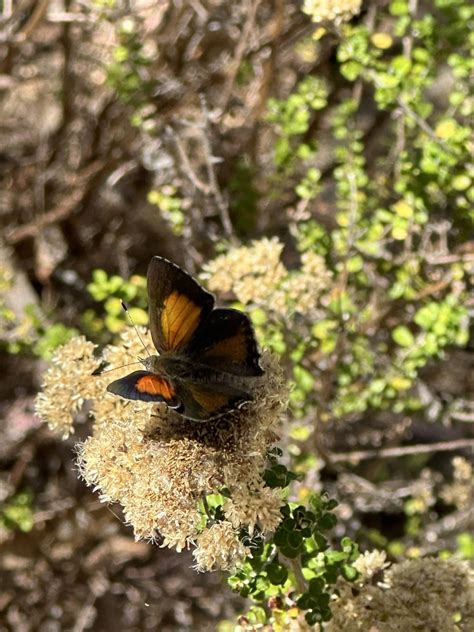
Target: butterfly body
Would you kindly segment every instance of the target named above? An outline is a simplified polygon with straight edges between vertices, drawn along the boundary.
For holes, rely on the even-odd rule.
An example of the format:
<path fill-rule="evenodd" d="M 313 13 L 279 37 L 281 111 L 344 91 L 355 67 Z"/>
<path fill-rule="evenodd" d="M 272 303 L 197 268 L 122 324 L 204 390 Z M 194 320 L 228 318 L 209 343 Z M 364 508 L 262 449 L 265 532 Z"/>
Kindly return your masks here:
<path fill-rule="evenodd" d="M 238 407 L 253 398 L 248 389 L 248 378 L 262 376 L 257 347 L 252 327 L 248 317 L 240 311 L 232 309 L 214 308 L 214 297 L 197 283 L 193 278 L 174 264 L 160 257 L 152 257 L 147 276 L 151 333 L 153 342 L 160 355 L 153 355 L 141 360 L 145 370 L 135 372 L 110 384 L 106 390 L 126 398 L 154 402 L 162 401 L 185 417 L 197 421 L 207 421 Z"/>
<path fill-rule="evenodd" d="M 213 384 L 227 384 L 235 386 L 241 386 L 245 384 L 245 378 L 223 371 L 218 371 L 206 365 L 199 362 L 199 360 L 191 361 L 185 357 L 173 354 L 164 354 L 161 356 L 154 355 L 142 360 L 142 363 L 147 370 L 165 379 L 179 382 L 212 385 Z"/>

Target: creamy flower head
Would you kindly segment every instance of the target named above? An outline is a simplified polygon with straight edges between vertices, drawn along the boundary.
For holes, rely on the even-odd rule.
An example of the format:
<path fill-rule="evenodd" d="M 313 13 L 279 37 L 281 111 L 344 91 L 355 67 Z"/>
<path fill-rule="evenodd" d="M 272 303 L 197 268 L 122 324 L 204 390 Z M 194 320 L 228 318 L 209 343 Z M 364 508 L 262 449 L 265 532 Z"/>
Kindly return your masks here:
<path fill-rule="evenodd" d="M 327 21 L 332 21 L 338 23 L 348 20 L 353 16 L 358 14 L 361 10 L 362 0 L 304 0 L 303 7 L 303 12 L 310 16 L 313 21 L 317 23 Z"/>
<path fill-rule="evenodd" d="M 85 400 L 93 397 L 95 393 L 94 384 L 89 379 L 91 374 L 98 364 L 93 355 L 96 345 L 88 341 L 82 336 L 74 338 L 56 350 L 52 357 L 49 368 L 43 377 L 42 389 L 36 398 L 35 409 L 40 418 L 48 424 L 50 429 L 61 434 L 65 439 L 72 432 L 75 415 L 82 407 Z"/>
<path fill-rule="evenodd" d="M 251 302 L 258 304 L 265 304 L 269 302 L 272 294 L 286 275 L 286 271 L 280 260 L 283 246 L 276 238 L 269 239 L 265 238 L 250 245 L 231 249 L 228 254 L 219 256 L 206 266 L 204 275 L 208 282 L 209 289 L 227 292 L 232 290 L 236 295 L 238 300 L 245 305 Z"/>
<path fill-rule="evenodd" d="M 200 499 L 223 488 L 227 489 L 232 499 L 235 493 L 239 503 L 246 504 L 243 490 L 247 490 L 247 504 L 255 503 L 252 512 L 241 515 L 240 525 L 253 529 L 257 523 L 264 529 L 276 528 L 280 518 L 279 509 L 281 502 L 279 495 L 265 487 L 262 478 L 267 450 L 275 440 L 274 428 L 285 405 L 287 396 L 286 385 L 277 362 L 271 354 L 263 353 L 262 364 L 266 372 L 254 388 L 254 399 L 243 408 L 210 422 L 196 423 L 185 419 L 163 405 L 149 405 L 120 419 L 114 417 L 96 424 L 93 435 L 78 448 L 80 472 L 88 484 L 100 490 L 101 500 L 121 502 L 127 522 L 132 525 L 136 538 L 155 540 L 163 538 L 162 544 L 180 550 L 196 542 L 206 542 L 207 527 L 202 526 L 203 517 L 198 505 Z M 230 548 L 234 555 L 233 564 L 244 555 L 244 548 L 235 543 Z M 217 555 L 214 566 L 229 568 L 230 552 L 223 561 Z M 209 569 L 211 563 L 202 561 L 203 552 L 197 562 L 199 567 Z M 215 525 L 212 533 L 218 533 Z M 260 499 L 261 507 L 256 509 Z"/>
<path fill-rule="evenodd" d="M 390 565 L 386 561 L 386 552 L 375 549 L 374 550 L 365 552 L 359 556 L 357 560 L 353 564 L 354 568 L 359 572 L 362 580 L 368 579 L 372 578 L 375 574 L 388 567 Z"/>
<path fill-rule="evenodd" d="M 83 407 L 87 400 L 92 408 L 90 412 L 97 424 L 108 420 L 112 416 L 119 418 L 148 408 L 146 403 L 125 400 L 106 392 L 106 385 L 113 379 L 130 372 L 130 367 L 122 367 L 112 374 L 92 375 L 99 366 L 102 359 L 95 356 L 94 352 L 97 346 L 82 336 L 76 336 L 55 351 L 50 362 L 50 367 L 44 374 L 42 387 L 36 399 L 35 410 L 39 417 L 48 424 L 51 430 L 60 434 L 66 439 L 74 430 L 73 425 L 78 413 Z M 128 328 L 121 334 L 121 346 L 107 346 L 102 357 L 112 368 L 138 361 L 138 355 L 143 354 L 143 349 L 135 331 Z M 151 341 L 144 328 L 141 332 L 142 337 L 151 345 Z"/>
<path fill-rule="evenodd" d="M 344 580 L 338 580 L 339 597 L 330 605 L 334 617 L 327 626 L 327 632 L 353 632 L 375 630 L 386 632 L 415 631 L 433 630 L 447 632 L 457 632 L 474 629 L 474 574 L 467 563 L 456 560 L 442 560 L 435 558 L 423 558 L 394 564 L 384 572 L 383 581 L 375 584 L 368 582 L 358 585 L 358 592 L 354 594 L 354 585 Z"/>
<path fill-rule="evenodd" d="M 474 473 L 472 465 L 468 460 L 461 456 L 457 456 L 452 459 L 453 473 L 453 482 L 444 485 L 441 491 L 440 496 L 446 503 L 455 505 L 459 509 L 466 509 L 473 506 L 474 502 Z"/>
<path fill-rule="evenodd" d="M 196 563 L 196 569 L 203 571 L 211 571 L 216 569 L 227 570 L 232 570 L 238 561 L 249 555 L 250 550 L 242 544 L 238 537 L 237 533 L 232 524 L 226 521 L 222 521 L 214 524 L 198 535 L 196 539 L 196 548 L 193 553 Z"/>
<path fill-rule="evenodd" d="M 319 299 L 326 288 L 330 287 L 331 273 L 327 268 L 323 257 L 315 253 L 307 252 L 302 255 L 300 269 L 288 271 L 281 261 L 283 245 L 277 238 L 254 241 L 251 245 L 232 249 L 226 254 L 218 257 L 206 266 L 204 275 L 210 289 L 219 289 L 225 291 L 232 291 L 240 303 L 246 305 L 251 304 L 262 307 L 268 312 L 272 311 L 281 317 L 287 318 L 293 312 L 313 315 L 318 306 Z"/>
<path fill-rule="evenodd" d="M 275 530 L 281 520 L 280 508 L 283 504 L 280 490 L 266 487 L 261 479 L 256 485 L 241 485 L 236 488 L 230 499 L 227 499 L 224 505 L 224 513 L 234 528 L 244 526 L 248 527 L 251 536 L 258 525 L 262 533 L 271 532 Z"/>
<path fill-rule="evenodd" d="M 58 349 L 44 378 L 44 387 L 36 402 L 37 411 L 50 427 L 66 436 L 72 431 L 74 418 L 87 400 L 89 414 L 94 421 L 92 436 L 77 447 L 80 474 L 99 494 L 102 502 L 117 502 L 122 505 L 127 523 L 132 525 L 136 539 L 144 538 L 181 550 L 198 542 L 197 564 L 199 568 L 230 568 L 246 554 L 246 548 L 237 540 L 237 530 L 243 527 L 252 532 L 257 525 L 264 531 L 274 530 L 280 519 L 281 494 L 266 487 L 262 478 L 267 452 L 276 439 L 275 429 L 286 406 L 288 394 L 286 382 L 276 357 L 265 351 L 260 361 L 266 374 L 250 383 L 253 400 L 213 421 L 198 423 L 183 418 L 165 405 L 123 399 L 107 392 L 106 387 L 111 380 L 130 372 L 131 367 L 123 367 L 114 374 L 91 376 L 102 360 L 94 356 L 94 345 L 82 337 L 77 337 Z M 105 348 L 103 357 L 112 367 L 135 362 L 143 350 L 135 332 L 126 329 L 121 335 L 119 345 Z M 230 496 L 227 506 L 229 518 L 222 523 L 209 524 L 209 516 L 203 516 L 200 501 L 207 495 L 219 492 L 224 487 Z M 227 543 L 228 550 L 214 551 L 216 558 L 211 564 L 206 545 L 220 534 L 221 542 Z M 141 332 L 146 344 L 151 343 L 146 333 Z"/>

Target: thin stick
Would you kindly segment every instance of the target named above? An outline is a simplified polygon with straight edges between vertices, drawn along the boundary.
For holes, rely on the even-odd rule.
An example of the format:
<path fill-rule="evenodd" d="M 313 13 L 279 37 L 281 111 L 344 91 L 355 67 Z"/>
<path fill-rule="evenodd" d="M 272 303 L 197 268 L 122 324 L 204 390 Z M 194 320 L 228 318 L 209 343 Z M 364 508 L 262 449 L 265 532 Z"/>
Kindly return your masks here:
<path fill-rule="evenodd" d="M 399 97 L 397 97 L 396 100 L 401 109 L 416 122 L 419 127 L 435 142 L 446 151 L 451 154 L 454 155 L 451 149 L 443 142 L 441 138 L 437 136 L 435 132 L 427 122 L 420 116 L 406 103 Z"/>
<path fill-rule="evenodd" d="M 171 126 L 167 126 L 165 131 L 174 141 L 179 157 L 182 161 L 180 166 L 181 168 L 194 186 L 206 195 L 209 195 L 211 191 L 209 185 L 200 180 L 191 165 L 189 159 L 178 135 Z"/>
<path fill-rule="evenodd" d="M 78 175 L 72 189 L 70 187 L 68 193 L 62 197 L 59 203 L 51 210 L 37 217 L 32 221 L 17 228 L 6 234 L 5 240 L 8 244 L 13 245 L 29 238 L 37 236 L 43 229 L 52 224 L 59 222 L 68 217 L 73 213 L 84 198 L 84 188 L 92 178 L 98 174 L 103 168 L 105 164 L 98 159 L 83 169 Z"/>
<path fill-rule="evenodd" d="M 37 27 L 45 15 L 49 5 L 50 0 L 39 0 L 35 5 L 35 6 L 30 17 L 20 31 L 17 36 L 17 41 L 22 42 L 26 40 L 32 33 Z"/>
<path fill-rule="evenodd" d="M 295 559 L 291 559 L 284 556 L 285 555 L 280 554 L 280 556 L 286 563 L 294 573 L 296 584 L 299 592 L 304 593 L 307 591 L 307 583 L 304 577 L 301 566 L 299 558 Z"/>
<path fill-rule="evenodd" d="M 260 0 L 247 0 L 244 5 L 243 9 L 246 14 L 246 18 L 240 34 L 233 61 L 229 64 L 226 81 L 222 90 L 222 98 L 221 109 L 223 113 L 226 110 L 231 96 L 233 87 L 235 83 L 236 77 L 248 46 L 252 30 L 255 24 L 256 16 L 260 4 Z"/>
<path fill-rule="evenodd" d="M 215 200 L 220 214 L 222 225 L 227 236 L 230 240 L 234 240 L 234 232 L 232 223 L 230 218 L 228 205 L 223 196 L 218 183 L 212 160 L 213 155 L 210 140 L 209 113 L 204 95 L 200 93 L 200 99 L 204 125 L 204 129 L 202 133 L 202 139 L 205 152 L 207 172 L 211 192 Z"/>
<path fill-rule="evenodd" d="M 365 450 L 332 454 L 329 457 L 331 463 L 344 462 L 356 462 L 373 458 L 388 458 L 405 456 L 407 455 L 456 450 L 466 448 L 470 448 L 474 449 L 474 439 L 460 439 L 451 441 L 428 444 L 420 444 L 402 447 L 384 448 L 377 450 Z"/>
<path fill-rule="evenodd" d="M 203 494 L 202 496 L 202 500 L 205 511 L 208 518 L 211 518 L 212 516 L 207 500 L 206 494 Z"/>
<path fill-rule="evenodd" d="M 436 143 L 445 151 L 451 155 L 456 156 L 455 152 L 439 137 L 436 134 L 432 127 L 414 110 L 400 97 L 396 96 L 396 101 L 401 110 L 415 121 L 416 124 Z M 381 87 L 380 82 L 378 81 L 375 73 L 370 73 L 369 76 L 377 87 Z"/>

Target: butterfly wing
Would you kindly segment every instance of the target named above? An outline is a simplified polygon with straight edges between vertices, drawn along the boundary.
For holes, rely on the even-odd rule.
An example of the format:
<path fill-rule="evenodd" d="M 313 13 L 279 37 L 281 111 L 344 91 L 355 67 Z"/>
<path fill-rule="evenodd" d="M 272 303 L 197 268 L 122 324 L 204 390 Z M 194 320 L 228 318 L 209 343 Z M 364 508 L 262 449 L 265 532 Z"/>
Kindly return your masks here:
<path fill-rule="evenodd" d="M 180 404 L 176 409 L 177 412 L 188 419 L 196 421 L 209 421 L 239 407 L 246 402 L 252 400 L 252 396 L 245 391 L 230 385 L 220 383 L 218 384 L 211 384 L 181 383 L 177 385 L 177 393 Z"/>
<path fill-rule="evenodd" d="M 244 313 L 234 309 L 224 309 L 218 308 L 213 310 L 202 323 L 184 350 L 200 364 L 216 370 L 244 377 L 254 377 L 262 375 L 264 372 L 259 363 L 259 354 L 253 328 L 249 319 Z"/>
<path fill-rule="evenodd" d="M 214 305 L 214 297 L 200 286 L 193 278 L 174 264 L 161 257 L 156 256 L 151 259 L 147 275 L 150 326 L 150 330 L 154 345 L 160 353 L 167 351 L 181 349 L 188 343 L 201 323 L 212 310 Z"/>
<path fill-rule="evenodd" d="M 151 402 L 164 402 L 170 407 L 175 408 L 179 406 L 179 402 L 176 396 L 176 390 L 173 384 L 167 380 L 153 373 L 145 371 L 136 371 L 124 377 L 111 382 L 107 387 L 107 391 L 115 394 L 127 399 Z"/>

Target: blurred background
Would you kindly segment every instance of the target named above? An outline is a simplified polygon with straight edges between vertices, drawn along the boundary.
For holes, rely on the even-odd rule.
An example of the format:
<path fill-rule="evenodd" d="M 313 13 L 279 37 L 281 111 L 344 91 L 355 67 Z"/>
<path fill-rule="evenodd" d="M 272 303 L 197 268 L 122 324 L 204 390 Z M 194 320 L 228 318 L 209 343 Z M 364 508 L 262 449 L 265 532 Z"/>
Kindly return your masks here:
<path fill-rule="evenodd" d="M 339 500 L 337 536 L 350 535 L 363 550 L 382 549 L 394 561 L 427 555 L 473 559 L 472 460 L 474 437 L 474 364 L 473 319 L 474 224 L 472 176 L 472 96 L 469 91 L 472 5 L 464 0 L 385 0 L 376 3 L 357 0 L 160 0 L 64 0 L 0 0 L 0 433 L 0 630 L 201 630 L 230 629 L 249 605 L 229 591 L 222 573 L 196 574 L 191 556 L 135 541 L 118 507 L 106 507 L 77 477 L 74 446 L 91 432 L 86 409 L 79 413 L 76 433 L 63 442 L 34 414 L 34 400 L 53 351 L 79 332 L 100 345 L 111 343 L 126 324 L 119 301 L 126 300 L 136 324 L 147 324 L 145 273 L 151 255 L 163 255 L 202 279 L 224 302 L 246 310 L 255 324 L 260 344 L 279 354 L 292 388 L 289 410 L 279 433 L 284 462 L 301 475 L 289 494 L 302 503 L 311 490 L 327 490 Z"/>

